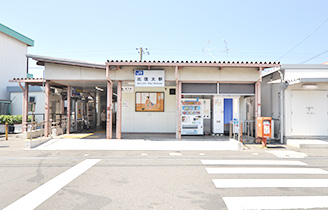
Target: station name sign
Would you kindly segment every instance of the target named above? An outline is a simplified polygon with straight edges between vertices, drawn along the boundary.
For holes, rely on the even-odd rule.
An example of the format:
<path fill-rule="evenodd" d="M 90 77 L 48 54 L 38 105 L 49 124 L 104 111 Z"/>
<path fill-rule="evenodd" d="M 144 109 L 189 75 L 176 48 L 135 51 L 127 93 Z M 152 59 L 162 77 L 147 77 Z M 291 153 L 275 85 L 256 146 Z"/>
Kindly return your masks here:
<path fill-rule="evenodd" d="M 135 77 L 135 87 L 164 87 L 165 85 L 165 74 L 164 70 L 136 70 L 134 71 Z"/>

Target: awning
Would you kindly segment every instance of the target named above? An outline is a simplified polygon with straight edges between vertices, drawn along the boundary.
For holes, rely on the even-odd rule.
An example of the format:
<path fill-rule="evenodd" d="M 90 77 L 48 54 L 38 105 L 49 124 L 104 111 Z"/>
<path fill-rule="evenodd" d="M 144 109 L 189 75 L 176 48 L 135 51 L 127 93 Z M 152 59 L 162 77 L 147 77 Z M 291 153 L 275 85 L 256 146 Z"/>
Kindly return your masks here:
<path fill-rule="evenodd" d="M 292 85 L 304 83 L 326 83 L 328 82 L 328 78 L 296 78 L 298 79 L 288 80 L 287 81 L 288 85 Z"/>

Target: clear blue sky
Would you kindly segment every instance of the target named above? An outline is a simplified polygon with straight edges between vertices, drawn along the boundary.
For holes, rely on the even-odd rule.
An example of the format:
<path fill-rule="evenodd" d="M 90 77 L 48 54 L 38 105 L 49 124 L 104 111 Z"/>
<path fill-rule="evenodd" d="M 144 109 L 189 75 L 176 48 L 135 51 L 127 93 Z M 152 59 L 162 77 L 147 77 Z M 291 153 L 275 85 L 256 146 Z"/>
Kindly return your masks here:
<path fill-rule="evenodd" d="M 28 48 L 28 53 L 49 56 L 99 62 L 103 63 L 108 59 L 138 60 L 139 56 L 136 48 L 141 47 L 148 48 L 151 55 L 145 55 L 144 60 L 213 60 L 222 61 L 226 59 L 224 38 L 227 42 L 229 61 L 279 61 L 285 64 L 298 64 L 316 56 L 318 57 L 305 63 L 322 63 L 328 61 L 328 22 L 324 23 L 328 18 L 328 0 L 236 0 L 204 0 L 200 1 L 190 0 L 169 0 L 161 1 L 151 0 L 147 1 L 105 0 L 66 0 L 46 1 L 42 0 L 18 1 L 0 0 L 0 22 L 34 40 L 36 46 Z M 278 59 L 306 38 L 302 44 L 280 59 Z"/>

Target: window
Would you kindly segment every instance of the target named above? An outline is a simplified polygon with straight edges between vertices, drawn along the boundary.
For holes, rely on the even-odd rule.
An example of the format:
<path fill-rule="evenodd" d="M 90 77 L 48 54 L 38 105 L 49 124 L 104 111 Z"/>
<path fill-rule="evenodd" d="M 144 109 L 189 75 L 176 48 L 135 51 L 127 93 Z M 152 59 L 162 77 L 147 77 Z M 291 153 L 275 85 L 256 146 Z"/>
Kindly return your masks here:
<path fill-rule="evenodd" d="M 34 96 L 30 96 L 29 98 L 29 102 L 32 103 L 36 103 L 36 97 Z"/>
<path fill-rule="evenodd" d="M 33 112 L 35 112 L 35 105 L 37 104 L 29 102 L 28 105 L 28 111 Z"/>
<path fill-rule="evenodd" d="M 35 112 L 36 100 L 36 96 L 29 96 L 28 109 L 28 111 L 33 112 Z"/>

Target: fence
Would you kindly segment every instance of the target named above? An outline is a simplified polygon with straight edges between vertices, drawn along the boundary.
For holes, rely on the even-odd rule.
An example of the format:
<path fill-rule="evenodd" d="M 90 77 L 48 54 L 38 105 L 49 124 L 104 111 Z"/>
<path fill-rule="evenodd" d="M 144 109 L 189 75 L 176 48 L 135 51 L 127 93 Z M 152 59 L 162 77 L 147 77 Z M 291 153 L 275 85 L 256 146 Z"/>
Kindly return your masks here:
<path fill-rule="evenodd" d="M 30 122 L 26 123 L 27 129 L 26 135 L 25 138 L 28 139 L 32 140 L 32 138 L 41 138 L 41 140 L 44 136 L 45 128 L 45 121 L 40 121 L 42 122 Z M 60 135 L 64 133 L 67 127 L 67 120 L 65 119 L 54 121 L 53 122 L 52 119 L 49 122 L 49 135 L 51 136 L 55 136 Z"/>
<path fill-rule="evenodd" d="M 230 130 L 229 137 L 237 140 L 242 142 L 244 140 L 254 140 L 255 142 L 255 131 L 256 127 L 255 122 L 254 120 L 246 120 L 244 121 L 238 121 L 236 122 L 230 121 Z M 272 134 L 271 140 L 275 140 L 280 138 L 280 120 L 277 118 L 272 118 Z"/>
<path fill-rule="evenodd" d="M 247 120 L 243 121 L 230 121 L 229 137 L 237 140 L 241 142 L 242 142 L 245 140 L 255 140 L 254 132 L 255 130 L 255 121 L 253 120 Z"/>

